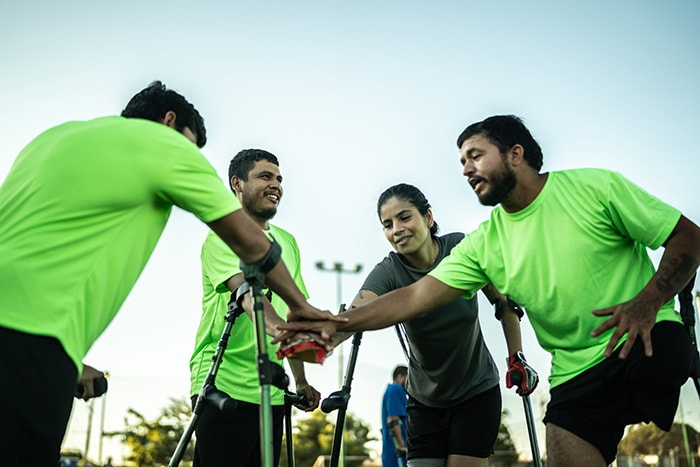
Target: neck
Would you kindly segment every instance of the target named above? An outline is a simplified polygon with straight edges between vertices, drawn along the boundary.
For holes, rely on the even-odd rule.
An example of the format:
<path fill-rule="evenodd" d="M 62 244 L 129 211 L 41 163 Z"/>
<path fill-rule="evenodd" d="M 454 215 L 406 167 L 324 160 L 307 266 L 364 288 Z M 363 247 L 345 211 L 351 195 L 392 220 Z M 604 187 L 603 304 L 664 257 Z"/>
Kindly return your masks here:
<path fill-rule="evenodd" d="M 513 213 L 523 210 L 535 200 L 542 190 L 548 178 L 548 173 L 539 174 L 534 172 L 533 176 L 527 176 L 519 179 L 515 187 L 501 203 L 502 207 L 506 212 Z"/>
<path fill-rule="evenodd" d="M 269 230 L 269 219 L 263 218 L 256 216 L 244 209 L 244 210 L 248 215 L 254 222 L 256 224 L 263 230 Z"/>
<path fill-rule="evenodd" d="M 429 268 L 436 263 L 439 252 L 439 248 L 437 240 L 431 236 L 430 241 L 422 248 L 411 255 L 405 257 L 407 262 L 414 268 L 424 270 Z"/>

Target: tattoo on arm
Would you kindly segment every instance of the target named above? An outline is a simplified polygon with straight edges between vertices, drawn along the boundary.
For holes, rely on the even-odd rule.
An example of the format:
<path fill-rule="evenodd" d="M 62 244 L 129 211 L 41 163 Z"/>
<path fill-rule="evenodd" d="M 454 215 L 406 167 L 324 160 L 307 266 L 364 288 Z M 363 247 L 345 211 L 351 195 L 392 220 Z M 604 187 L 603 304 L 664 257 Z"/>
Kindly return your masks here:
<path fill-rule="evenodd" d="M 678 284 L 679 281 L 687 280 L 697 268 L 697 263 L 693 258 L 683 253 L 679 258 L 670 258 L 659 265 L 658 273 L 659 277 L 655 284 L 658 291 L 665 295 L 674 295 L 686 285 L 686 283 Z"/>

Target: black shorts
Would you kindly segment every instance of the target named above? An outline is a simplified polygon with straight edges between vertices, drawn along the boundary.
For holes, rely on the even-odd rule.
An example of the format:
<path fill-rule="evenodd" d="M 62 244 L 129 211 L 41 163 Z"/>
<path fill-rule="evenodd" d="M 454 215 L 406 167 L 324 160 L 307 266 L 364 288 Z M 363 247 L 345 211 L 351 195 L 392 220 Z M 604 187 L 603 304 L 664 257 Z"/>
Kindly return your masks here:
<path fill-rule="evenodd" d="M 427 458 L 446 458 L 451 454 L 485 458 L 492 454 L 499 429 L 502 401 L 499 385 L 476 395 L 457 405 L 445 408 L 434 408 L 422 404 L 410 397 L 407 406 L 407 415 L 408 459 Z"/>
<path fill-rule="evenodd" d="M 224 413 L 211 404 L 205 404 L 196 426 L 196 438 L 194 460 L 193 467 L 257 467 L 263 464 L 261 460 L 259 405 L 241 401 L 237 401 L 237 408 L 229 413 Z M 281 452 L 284 414 L 284 406 L 272 406 L 273 438 L 273 452 L 274 458 L 273 465 L 278 465 Z M 192 396 L 192 403 L 193 409 L 198 396 Z"/>
<path fill-rule="evenodd" d="M 0 456 L 3 466 L 53 466 L 58 465 L 61 445 L 67 426 L 72 407 L 78 376 L 76 367 L 56 338 L 28 334 L 0 327 L 0 373 L 4 380 L 0 387 Z"/>
<path fill-rule="evenodd" d="M 658 322 L 651 331 L 653 354 L 650 358 L 645 357 L 642 340 L 638 338 L 626 360 L 617 359 L 621 346 L 607 359 L 572 379 L 552 389 L 544 423 L 551 423 L 569 431 L 597 447 L 609 465 L 615 458 L 618 444 L 623 436 L 625 427 L 630 424 L 653 421 L 658 427 L 666 431 L 670 430 L 678 404 L 680 388 L 689 378 L 693 350 L 688 333 L 682 324 L 673 322 Z"/>

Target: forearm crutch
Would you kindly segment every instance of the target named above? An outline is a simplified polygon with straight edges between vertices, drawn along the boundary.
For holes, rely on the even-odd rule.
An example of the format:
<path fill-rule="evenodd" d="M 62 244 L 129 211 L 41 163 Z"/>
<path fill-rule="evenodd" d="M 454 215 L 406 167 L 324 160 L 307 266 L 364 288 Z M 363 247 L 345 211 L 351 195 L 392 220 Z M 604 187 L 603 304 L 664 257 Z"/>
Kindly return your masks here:
<path fill-rule="evenodd" d="M 522 395 L 524 409 L 527 425 L 534 466 L 537 467 L 542 467 L 542 463 L 539 450 L 535 425 L 529 395 Z M 523 375 L 518 372 L 512 374 L 511 379 L 515 385 L 519 385 L 522 381 Z"/>
<path fill-rule="evenodd" d="M 230 412 L 236 409 L 237 403 L 224 392 L 217 389 L 215 385 L 215 380 L 222 361 L 224 352 L 227 346 L 233 324 L 238 316 L 244 311 L 238 304 L 238 297 L 233 292 L 228 307 L 228 311 L 225 319 L 226 323 L 212 359 L 212 363 L 196 401 L 191 418 L 177 445 L 168 465 L 174 467 L 179 465 L 194 432 L 200 415 L 207 403 L 213 403 L 220 411 Z"/>
<path fill-rule="evenodd" d="M 406 457 L 406 453 L 404 452 L 400 452 L 397 439 L 393 436 L 392 432 L 390 430 L 389 434 L 390 435 L 393 442 L 396 457 L 397 461 L 397 465 L 400 467 L 406 467 L 406 461 L 407 463 Z"/>
<path fill-rule="evenodd" d="M 292 405 L 308 406 L 306 395 L 293 393 L 285 389 L 284 399 L 285 415 L 285 430 L 287 454 L 287 461 L 288 467 L 295 467 L 294 448 L 293 444 L 292 431 L 293 431 L 291 417 L 291 409 Z"/>
<path fill-rule="evenodd" d="M 694 286 L 696 275 L 693 276 L 686 285 L 679 293 L 678 296 L 680 307 L 680 314 L 685 327 L 690 336 L 692 348 L 691 370 L 690 375 L 692 379 L 698 395 L 700 398 L 700 355 L 698 352 L 698 347 L 695 330 L 696 318 L 693 302 L 693 295 L 692 290 Z"/>
<path fill-rule="evenodd" d="M 262 259 L 254 264 L 246 264 L 241 262 L 240 266 L 246 281 L 249 285 L 252 292 L 257 354 L 257 364 L 260 388 L 260 443 L 262 467 L 273 467 L 274 443 L 273 437 L 272 414 L 270 386 L 272 384 L 282 389 L 288 386 L 289 380 L 281 366 L 270 361 L 267 346 L 266 333 L 264 315 L 263 295 L 262 291 L 265 284 L 265 274 L 279 262 L 281 251 L 279 244 L 273 241 L 270 249 Z"/>
<path fill-rule="evenodd" d="M 351 352 L 350 354 L 342 388 L 338 391 L 332 393 L 325 399 L 321 403 L 322 412 L 329 413 L 334 410 L 338 409 L 331 454 L 330 467 L 337 467 L 339 462 L 343 437 L 345 418 L 346 413 L 350 396 L 351 386 L 358 352 L 362 336 L 362 332 L 356 332 L 353 336 Z M 341 304 L 339 312 L 345 311 L 345 305 Z"/>

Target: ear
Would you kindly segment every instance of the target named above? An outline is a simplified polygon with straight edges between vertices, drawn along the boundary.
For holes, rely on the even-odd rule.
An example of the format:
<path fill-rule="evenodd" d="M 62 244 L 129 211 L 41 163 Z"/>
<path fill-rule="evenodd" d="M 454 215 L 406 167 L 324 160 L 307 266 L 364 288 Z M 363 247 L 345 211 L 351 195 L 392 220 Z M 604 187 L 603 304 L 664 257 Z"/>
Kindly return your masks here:
<path fill-rule="evenodd" d="M 525 149 L 519 144 L 515 144 L 508 152 L 508 159 L 512 166 L 516 167 L 523 163 L 524 159 L 524 155 Z"/>
<path fill-rule="evenodd" d="M 236 193 L 240 193 L 241 189 L 241 181 L 239 177 L 237 176 L 233 176 L 230 180 L 230 186 Z"/>
<path fill-rule="evenodd" d="M 171 128 L 176 129 L 175 122 L 176 124 L 176 113 L 173 111 L 167 111 L 163 117 L 159 122 Z"/>
<path fill-rule="evenodd" d="M 430 230 L 434 224 L 434 220 L 432 210 L 431 208 L 428 208 L 427 212 L 425 216 L 426 217 L 427 225 Z"/>

